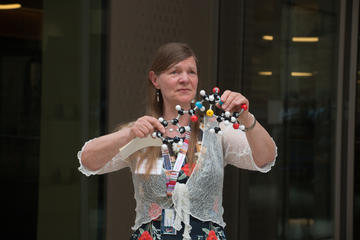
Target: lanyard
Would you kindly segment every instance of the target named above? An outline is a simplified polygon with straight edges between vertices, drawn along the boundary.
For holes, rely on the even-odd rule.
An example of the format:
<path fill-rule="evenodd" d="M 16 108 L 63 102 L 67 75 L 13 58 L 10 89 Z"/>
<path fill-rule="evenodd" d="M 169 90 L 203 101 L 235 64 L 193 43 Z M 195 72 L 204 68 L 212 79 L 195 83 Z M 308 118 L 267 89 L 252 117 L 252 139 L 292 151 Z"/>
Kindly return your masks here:
<path fill-rule="evenodd" d="M 175 162 L 174 166 L 172 169 L 171 163 L 170 156 L 168 148 L 162 148 L 162 156 L 163 158 L 166 177 L 167 195 L 171 196 L 172 193 L 176 184 L 177 179 L 179 171 L 180 171 L 185 159 L 188 148 L 188 146 L 190 138 L 190 134 L 191 133 L 187 132 L 185 134 L 185 138 L 177 156 L 177 158 Z"/>

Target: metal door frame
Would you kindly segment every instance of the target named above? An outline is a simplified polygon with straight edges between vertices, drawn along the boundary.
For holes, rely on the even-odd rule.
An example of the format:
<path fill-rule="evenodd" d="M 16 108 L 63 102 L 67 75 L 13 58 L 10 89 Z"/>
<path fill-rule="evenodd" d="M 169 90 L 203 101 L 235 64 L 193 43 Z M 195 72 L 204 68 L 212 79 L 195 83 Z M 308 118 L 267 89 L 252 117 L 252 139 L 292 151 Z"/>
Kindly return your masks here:
<path fill-rule="evenodd" d="M 339 23 L 338 62 L 338 76 L 336 126 L 336 140 L 335 172 L 335 186 L 334 197 L 335 201 L 334 208 L 334 234 L 336 240 L 344 239 L 353 240 L 353 215 L 354 183 L 354 164 L 355 142 L 355 118 L 356 96 L 356 76 L 358 49 L 359 9 L 359 0 L 344 0 L 339 3 L 340 10 Z"/>

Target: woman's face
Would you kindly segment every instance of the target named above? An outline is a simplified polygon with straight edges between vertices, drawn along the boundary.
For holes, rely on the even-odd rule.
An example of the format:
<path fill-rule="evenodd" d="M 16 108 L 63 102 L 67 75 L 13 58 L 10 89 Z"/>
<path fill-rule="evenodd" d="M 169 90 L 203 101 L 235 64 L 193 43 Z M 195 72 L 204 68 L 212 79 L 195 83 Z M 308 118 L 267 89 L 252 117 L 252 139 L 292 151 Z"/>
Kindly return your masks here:
<path fill-rule="evenodd" d="M 164 104 L 177 105 L 187 106 L 195 97 L 197 89 L 198 80 L 197 69 L 196 63 L 194 58 L 190 57 L 172 66 L 161 74 L 157 76 L 152 72 L 150 72 L 150 78 L 154 84 L 155 88 L 160 89 L 162 96 L 164 100 Z"/>

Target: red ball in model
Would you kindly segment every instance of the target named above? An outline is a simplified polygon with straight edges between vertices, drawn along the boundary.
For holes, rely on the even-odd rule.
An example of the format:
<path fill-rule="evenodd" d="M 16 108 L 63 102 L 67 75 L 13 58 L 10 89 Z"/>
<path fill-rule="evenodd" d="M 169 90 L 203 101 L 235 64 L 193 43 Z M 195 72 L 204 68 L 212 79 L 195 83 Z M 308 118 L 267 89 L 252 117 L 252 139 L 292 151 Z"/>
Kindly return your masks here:
<path fill-rule="evenodd" d="M 214 87 L 212 90 L 213 93 L 216 94 L 214 93 L 219 93 L 220 91 L 221 90 L 217 87 Z"/>
<path fill-rule="evenodd" d="M 248 108 L 246 104 L 242 104 L 241 107 L 245 112 Z"/>
<path fill-rule="evenodd" d="M 190 119 L 191 119 L 192 122 L 196 122 L 198 119 L 199 118 L 195 115 L 192 115 Z"/>

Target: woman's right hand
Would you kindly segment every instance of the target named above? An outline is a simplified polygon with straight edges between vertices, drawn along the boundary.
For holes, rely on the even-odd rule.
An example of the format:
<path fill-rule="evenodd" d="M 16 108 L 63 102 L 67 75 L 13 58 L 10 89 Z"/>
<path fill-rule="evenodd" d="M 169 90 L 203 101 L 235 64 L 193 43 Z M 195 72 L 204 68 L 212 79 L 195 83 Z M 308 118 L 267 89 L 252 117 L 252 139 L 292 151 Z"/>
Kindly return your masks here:
<path fill-rule="evenodd" d="M 162 133 L 165 134 L 165 129 L 163 125 L 159 122 L 159 120 L 151 116 L 144 116 L 139 118 L 138 118 L 130 128 L 130 133 L 134 138 L 137 137 L 142 138 L 147 136 L 157 130 L 158 130 Z"/>

